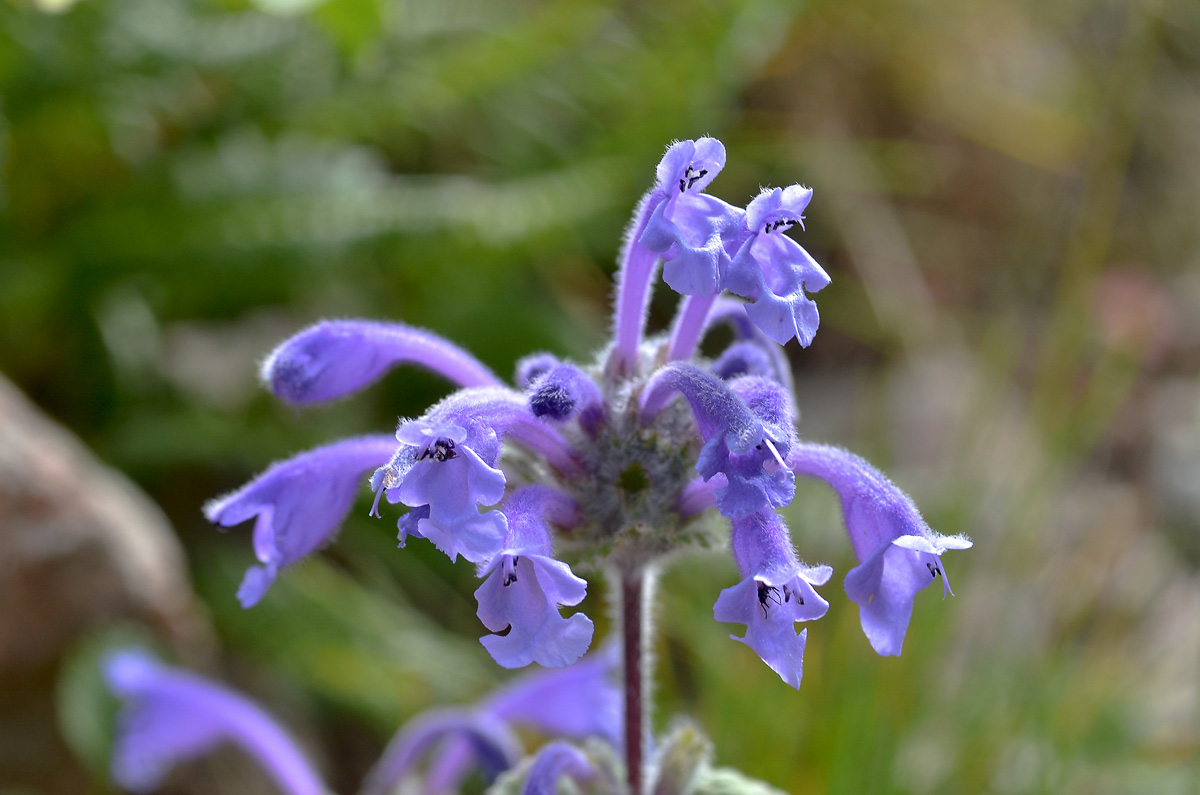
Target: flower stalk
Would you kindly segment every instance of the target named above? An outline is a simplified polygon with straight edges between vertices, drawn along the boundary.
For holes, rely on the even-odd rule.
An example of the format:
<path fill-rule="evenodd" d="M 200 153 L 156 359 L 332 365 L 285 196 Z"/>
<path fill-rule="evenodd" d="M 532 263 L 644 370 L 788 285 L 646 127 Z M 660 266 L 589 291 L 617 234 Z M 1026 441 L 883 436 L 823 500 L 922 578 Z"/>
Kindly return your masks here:
<path fill-rule="evenodd" d="M 630 795 L 643 795 L 646 742 L 647 694 L 646 685 L 649 665 L 646 650 L 650 618 L 647 608 L 650 578 L 645 568 L 621 574 L 620 583 L 622 642 L 622 659 L 624 680 L 624 740 L 627 781 Z"/>

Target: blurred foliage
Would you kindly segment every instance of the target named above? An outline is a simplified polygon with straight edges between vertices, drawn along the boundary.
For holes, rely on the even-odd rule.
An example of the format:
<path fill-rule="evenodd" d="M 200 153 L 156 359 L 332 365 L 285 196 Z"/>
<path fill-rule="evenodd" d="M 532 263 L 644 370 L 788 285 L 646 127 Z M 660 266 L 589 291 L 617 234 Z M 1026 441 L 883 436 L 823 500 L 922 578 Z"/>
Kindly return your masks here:
<path fill-rule="evenodd" d="M 433 701 L 472 699 L 502 677 L 474 642 L 473 573 L 415 545 L 394 554 L 390 523 L 369 523 L 358 510 L 329 554 L 288 574 L 259 608 L 242 613 L 230 594 L 250 551 L 243 528 L 218 536 L 200 520 L 199 504 L 279 457 L 340 435 L 380 429 L 419 412 L 446 389 L 436 378 L 407 370 L 355 400 L 295 416 L 255 390 L 254 365 L 283 336 L 321 317 L 397 317 L 456 339 L 503 375 L 518 357 L 539 348 L 583 359 L 604 340 L 611 270 L 625 222 L 667 141 L 711 133 L 725 140 L 731 159 L 714 192 L 742 203 L 760 186 L 802 180 L 816 189 L 803 241 L 835 278 L 820 298 L 823 328 L 811 350 L 794 351 L 806 435 L 858 448 L 915 493 L 935 527 L 974 535 L 979 547 L 947 562 L 962 596 L 944 604 L 924 595 L 900 660 L 875 658 L 835 585 L 830 615 L 811 627 L 804 688 L 794 694 L 710 619 L 713 599 L 735 576 L 726 560 L 682 560 L 667 573 L 660 600 L 662 716 L 688 711 L 715 739 L 718 760 L 793 792 L 1192 792 L 1197 783 L 1198 675 L 1157 663 L 1200 658 L 1171 644 L 1197 615 L 1194 571 L 1172 549 L 1193 542 L 1200 522 L 1185 511 L 1174 538 L 1154 519 L 1157 386 L 1194 383 L 1200 364 L 1196 264 L 1200 230 L 1200 6 L 1187 0 L 907 0 L 666 0 L 650 4 L 531 0 L 6 0 L 0 10 L 0 369 L 112 463 L 132 474 L 169 512 L 191 552 L 196 581 L 244 682 L 283 678 L 310 698 L 316 724 L 368 727 L 348 736 L 329 727 L 331 781 L 349 789 L 394 725 Z M 804 487 L 789 515 L 801 553 L 844 572 L 852 565 L 829 494 Z M 651 321 L 661 328 L 673 299 L 660 294 Z M 596 582 L 588 612 L 603 614 Z"/>

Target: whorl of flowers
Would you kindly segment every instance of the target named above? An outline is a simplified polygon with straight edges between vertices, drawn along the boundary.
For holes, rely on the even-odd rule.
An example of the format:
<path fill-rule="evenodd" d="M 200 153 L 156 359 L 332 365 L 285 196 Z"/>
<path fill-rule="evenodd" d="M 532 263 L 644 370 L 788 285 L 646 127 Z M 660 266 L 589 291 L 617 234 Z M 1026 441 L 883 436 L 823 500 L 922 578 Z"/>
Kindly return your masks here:
<path fill-rule="evenodd" d="M 713 584 L 715 620 L 746 626 L 741 640 L 789 685 L 800 687 L 807 630 L 795 626 L 823 617 L 830 604 L 815 590 L 830 581 L 831 567 L 803 563 L 777 510 L 793 501 L 795 474 L 823 479 L 840 495 L 849 539 L 860 564 L 845 575 L 845 592 L 859 607 L 863 631 L 878 654 L 899 655 L 917 591 L 944 574 L 941 553 L 971 546 L 962 536 L 943 537 L 930 530 L 908 497 L 869 464 L 845 450 L 803 442 L 797 435 L 791 373 L 780 346 L 793 339 L 808 347 L 820 320 L 812 295 L 830 283 L 828 275 L 789 234 L 801 228 L 813 190 L 799 185 L 764 190 L 741 209 L 705 192 L 725 165 L 725 148 L 712 137 L 673 143 L 657 167 L 657 182 L 638 204 L 621 254 L 611 340 L 596 361 L 579 365 L 541 352 L 519 361 L 511 386 L 461 348 L 432 333 L 391 322 L 321 321 L 278 346 L 261 369 L 266 387 L 289 404 L 308 404 L 345 398 L 402 363 L 423 366 L 446 378 L 456 389 L 417 418 L 401 420 L 394 437 L 366 437 L 328 445 L 275 464 L 241 489 L 206 506 L 207 517 L 224 528 L 254 518 L 255 557 L 238 594 L 247 608 L 261 599 L 284 568 L 329 542 L 365 483 L 374 492 L 373 516 L 398 502 L 408 509 L 397 520 L 401 548 L 410 537 L 429 541 L 452 559 L 462 556 L 475 565 L 482 582 L 476 593 L 485 649 L 504 667 L 572 665 L 593 645 L 593 622 L 580 612 L 563 615 L 582 601 L 589 584 L 575 572 L 610 571 L 614 581 L 628 582 L 684 547 L 727 542 L 743 579 L 721 590 Z M 554 743 L 527 768 L 526 791 L 551 791 L 559 775 L 603 791 L 604 766 L 568 744 Z M 474 756 L 499 771 L 512 763 L 502 729 L 473 713 L 441 717 L 431 732 L 458 733 Z M 668 333 L 646 337 L 644 328 L 650 292 L 660 265 L 664 282 L 683 297 Z M 698 355 L 700 341 L 717 324 L 733 328 L 733 342 L 712 360 Z"/>

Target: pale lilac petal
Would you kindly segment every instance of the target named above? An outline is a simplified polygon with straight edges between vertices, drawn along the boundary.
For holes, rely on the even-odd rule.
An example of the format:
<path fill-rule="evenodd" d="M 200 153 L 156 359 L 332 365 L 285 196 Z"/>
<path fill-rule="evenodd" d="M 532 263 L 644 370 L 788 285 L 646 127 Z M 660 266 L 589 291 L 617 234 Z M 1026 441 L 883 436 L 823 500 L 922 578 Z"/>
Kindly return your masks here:
<path fill-rule="evenodd" d="M 149 792 L 157 787 L 177 762 L 193 759 L 208 752 L 225 741 L 236 745 L 253 758 L 272 778 L 283 792 L 293 795 L 325 795 L 327 789 L 292 739 L 259 707 L 241 695 L 197 675 L 162 664 L 144 652 L 129 650 L 114 653 L 104 661 L 105 676 L 112 692 L 125 703 L 119 716 L 113 752 L 112 774 L 118 784 L 134 792 Z"/>
<path fill-rule="evenodd" d="M 494 386 L 502 383 L 489 369 L 464 350 L 430 332 L 396 323 L 356 321 L 324 321 L 304 330 L 281 344 L 265 361 L 262 368 L 262 379 L 280 399 L 297 404 L 327 401 L 353 393 L 373 383 L 394 367 L 407 363 L 420 365 L 445 377 L 458 386 Z"/>
<path fill-rule="evenodd" d="M 564 619 L 559 612 L 559 605 L 576 605 L 582 600 L 586 592 L 586 582 L 572 574 L 567 564 L 539 555 L 520 555 L 511 566 L 513 556 L 501 555 L 499 560 L 475 595 L 479 603 L 478 615 L 483 624 L 495 633 L 508 629 L 507 635 L 485 635 L 481 641 L 498 663 L 507 668 L 521 667 L 536 662 L 547 667 L 559 667 L 576 662 L 590 645 L 594 628 L 590 619 L 580 612 Z"/>
<path fill-rule="evenodd" d="M 747 206 L 743 235 L 731 260 L 724 286 L 729 290 L 749 300 L 746 311 L 751 320 L 770 338 L 782 344 L 794 337 L 804 346 L 810 344 L 819 324 L 818 308 L 805 294 L 818 292 L 830 283 L 828 275 L 805 250 L 784 232 L 793 225 L 802 225 L 803 211 L 811 198 L 811 190 L 802 186 L 792 186 L 786 189 L 765 190 Z"/>
<path fill-rule="evenodd" d="M 508 524 L 503 550 L 480 572 L 485 581 L 475 594 L 479 604 L 478 616 L 489 630 L 507 634 L 485 636 L 480 640 L 501 666 L 512 668 L 536 662 L 549 668 L 573 664 L 590 646 L 593 629 L 592 621 L 580 613 L 564 619 L 559 612 L 559 605 L 576 605 L 586 596 L 586 582 L 573 574 L 567 565 L 550 557 L 551 545 L 547 522 L 570 523 L 577 519 L 577 506 L 562 493 L 548 487 L 535 485 L 517 491 L 502 505 Z"/>

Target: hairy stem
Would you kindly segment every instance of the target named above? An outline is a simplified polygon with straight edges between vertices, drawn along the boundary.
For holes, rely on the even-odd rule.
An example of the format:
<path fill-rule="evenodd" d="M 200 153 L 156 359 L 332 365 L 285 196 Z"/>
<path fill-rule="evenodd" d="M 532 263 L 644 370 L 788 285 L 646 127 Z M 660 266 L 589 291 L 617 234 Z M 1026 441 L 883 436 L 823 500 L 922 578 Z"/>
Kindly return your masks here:
<path fill-rule="evenodd" d="M 645 643 L 649 618 L 646 604 L 648 576 L 645 570 L 639 569 L 621 574 L 621 609 L 623 644 L 625 761 L 630 795 L 642 795 L 644 786 L 643 777 L 645 762 L 644 754 L 646 733 L 644 729 L 647 707 L 646 690 L 647 662 L 645 654 Z"/>

